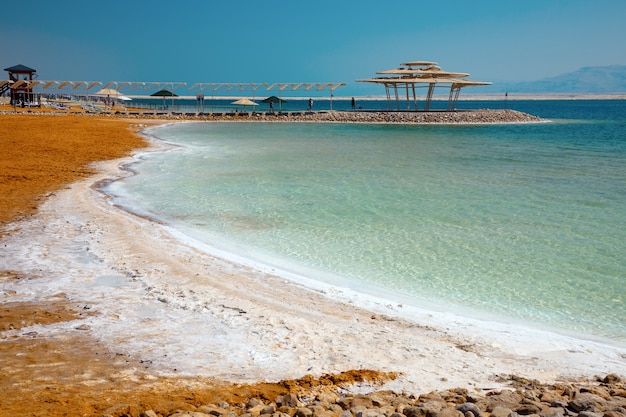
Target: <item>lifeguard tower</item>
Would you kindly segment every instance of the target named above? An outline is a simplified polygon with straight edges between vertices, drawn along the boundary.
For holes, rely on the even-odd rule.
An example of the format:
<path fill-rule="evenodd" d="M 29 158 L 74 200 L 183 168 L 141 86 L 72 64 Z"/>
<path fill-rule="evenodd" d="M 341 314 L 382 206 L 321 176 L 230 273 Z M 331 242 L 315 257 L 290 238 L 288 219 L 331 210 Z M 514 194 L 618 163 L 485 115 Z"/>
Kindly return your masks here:
<path fill-rule="evenodd" d="M 7 90 L 10 90 L 10 100 L 11 104 L 24 103 L 31 103 L 35 101 L 35 96 L 33 92 L 33 85 L 32 81 L 37 78 L 36 70 L 20 64 L 15 66 L 3 69 L 7 71 L 9 76 L 7 80 L 2 81 L 0 87 L 0 95 L 4 94 Z"/>

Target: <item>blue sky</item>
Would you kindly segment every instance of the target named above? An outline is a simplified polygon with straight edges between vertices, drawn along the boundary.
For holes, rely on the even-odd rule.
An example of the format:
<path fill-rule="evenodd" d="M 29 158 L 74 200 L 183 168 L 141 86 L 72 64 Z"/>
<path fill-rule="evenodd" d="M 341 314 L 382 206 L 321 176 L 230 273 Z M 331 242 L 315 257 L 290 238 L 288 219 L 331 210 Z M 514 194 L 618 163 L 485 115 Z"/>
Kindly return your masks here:
<path fill-rule="evenodd" d="M 349 85 L 336 91 L 337 95 L 366 93 L 363 84 L 355 83 L 356 79 L 372 77 L 376 71 L 396 67 L 402 62 L 417 60 L 437 61 L 444 70 L 471 72 L 471 78 L 486 81 L 529 81 L 557 75 L 586 66 L 626 65 L 626 0 L 582 0 L 370 1 L 317 0 L 313 1 L 159 1 L 66 1 L 32 0 L 12 5 L 0 26 L 0 68 L 23 64 L 36 69 L 41 80 L 132 81 L 230 82 L 345 82 Z"/>

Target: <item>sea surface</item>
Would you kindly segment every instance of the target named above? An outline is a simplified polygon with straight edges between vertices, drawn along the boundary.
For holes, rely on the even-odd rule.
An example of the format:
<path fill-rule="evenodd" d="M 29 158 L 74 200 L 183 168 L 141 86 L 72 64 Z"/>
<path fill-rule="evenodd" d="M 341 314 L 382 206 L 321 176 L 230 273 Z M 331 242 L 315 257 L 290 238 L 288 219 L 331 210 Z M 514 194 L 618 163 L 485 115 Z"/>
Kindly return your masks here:
<path fill-rule="evenodd" d="M 626 101 L 525 101 L 459 102 L 459 108 L 513 108 L 551 120 L 545 123 L 464 126 L 288 123 L 182 123 L 152 129 L 149 133 L 175 146 L 166 151 L 146 154 L 132 167 L 136 174 L 107 186 L 117 203 L 136 212 L 156 218 L 213 247 L 282 270 L 386 298 L 391 301 L 511 323 L 523 323 L 581 337 L 626 344 Z"/>

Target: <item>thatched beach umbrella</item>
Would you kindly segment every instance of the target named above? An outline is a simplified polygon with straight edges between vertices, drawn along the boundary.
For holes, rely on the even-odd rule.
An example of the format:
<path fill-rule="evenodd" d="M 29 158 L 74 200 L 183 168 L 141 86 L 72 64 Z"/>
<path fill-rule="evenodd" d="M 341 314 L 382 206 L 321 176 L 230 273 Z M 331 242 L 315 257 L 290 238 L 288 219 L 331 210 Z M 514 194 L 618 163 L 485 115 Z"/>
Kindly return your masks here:
<path fill-rule="evenodd" d="M 103 96 L 116 97 L 120 96 L 122 94 L 120 92 L 114 89 L 106 88 L 104 88 L 95 93 L 95 95 L 99 96 Z"/>
<path fill-rule="evenodd" d="M 242 105 L 244 108 L 248 105 L 252 106 L 256 106 L 259 104 L 248 99 L 240 99 L 238 100 L 233 102 L 230 104 L 238 105 Z"/>
<path fill-rule="evenodd" d="M 120 93 L 120 92 L 114 89 L 106 88 L 104 88 L 95 93 L 96 96 L 106 97 L 108 102 L 109 100 L 111 105 L 113 105 L 116 99 L 117 100 L 129 101 L 132 99 Z"/>

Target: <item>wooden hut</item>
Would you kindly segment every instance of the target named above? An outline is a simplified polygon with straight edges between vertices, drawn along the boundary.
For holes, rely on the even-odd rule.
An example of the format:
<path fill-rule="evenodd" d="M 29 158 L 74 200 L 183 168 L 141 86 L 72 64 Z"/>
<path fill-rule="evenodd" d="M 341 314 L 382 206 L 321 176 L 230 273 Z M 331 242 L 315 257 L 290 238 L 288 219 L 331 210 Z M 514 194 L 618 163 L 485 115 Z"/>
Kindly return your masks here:
<path fill-rule="evenodd" d="M 10 99 L 11 104 L 32 103 L 36 101 L 33 91 L 33 81 L 36 77 L 36 70 L 20 64 L 12 67 L 6 68 L 3 70 L 8 72 L 8 80 L 6 80 L 0 88 L 0 94 L 2 94 L 8 90 L 10 90 Z"/>

